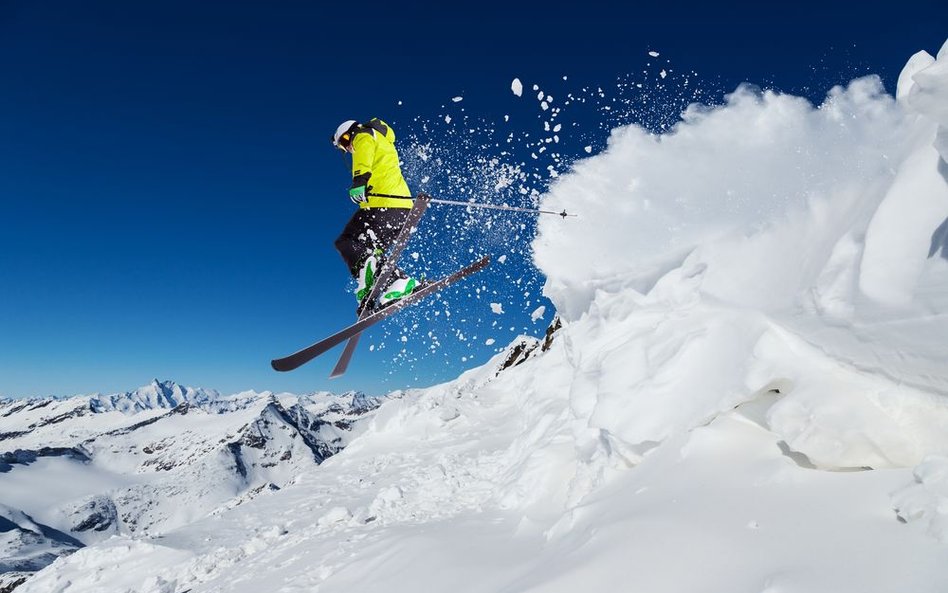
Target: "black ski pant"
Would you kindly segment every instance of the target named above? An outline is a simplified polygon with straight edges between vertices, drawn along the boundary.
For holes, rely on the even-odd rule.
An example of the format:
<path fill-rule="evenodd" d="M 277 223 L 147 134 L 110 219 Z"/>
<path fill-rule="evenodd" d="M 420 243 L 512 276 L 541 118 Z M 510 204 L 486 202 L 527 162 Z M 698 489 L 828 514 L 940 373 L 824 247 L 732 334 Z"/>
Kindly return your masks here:
<path fill-rule="evenodd" d="M 335 246 L 348 267 L 353 277 L 357 277 L 363 261 L 377 249 L 384 252 L 395 239 L 407 219 L 410 209 L 404 208 L 374 208 L 370 209 L 359 209 L 351 218 L 340 235 L 335 242 Z"/>

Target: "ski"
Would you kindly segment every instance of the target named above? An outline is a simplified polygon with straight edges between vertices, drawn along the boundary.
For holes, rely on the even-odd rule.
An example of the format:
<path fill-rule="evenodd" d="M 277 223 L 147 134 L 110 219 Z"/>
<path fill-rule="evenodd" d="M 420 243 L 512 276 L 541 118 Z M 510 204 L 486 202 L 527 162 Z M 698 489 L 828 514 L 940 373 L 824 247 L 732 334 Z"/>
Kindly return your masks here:
<path fill-rule="evenodd" d="M 357 320 L 361 320 L 368 316 L 374 308 L 370 305 L 378 298 L 380 290 L 386 285 L 397 267 L 397 262 L 401 254 L 411 237 L 412 232 L 419 222 L 429 203 L 430 196 L 421 192 L 416 198 L 410 211 L 398 235 L 389 248 L 389 252 L 372 288 L 369 294 L 362 302 L 357 311 Z M 354 334 L 347 342 L 344 350 L 331 373 L 330 378 L 341 376 L 346 371 L 357 346 L 360 334 Z"/>
<path fill-rule="evenodd" d="M 456 272 L 429 284 L 381 309 L 371 312 L 353 324 L 326 338 L 287 357 L 270 361 L 274 370 L 283 372 L 293 370 L 306 363 L 344 341 L 357 336 L 371 326 L 389 317 L 405 307 L 441 290 L 466 277 L 486 267 L 490 261 L 490 257 L 486 256 Z"/>

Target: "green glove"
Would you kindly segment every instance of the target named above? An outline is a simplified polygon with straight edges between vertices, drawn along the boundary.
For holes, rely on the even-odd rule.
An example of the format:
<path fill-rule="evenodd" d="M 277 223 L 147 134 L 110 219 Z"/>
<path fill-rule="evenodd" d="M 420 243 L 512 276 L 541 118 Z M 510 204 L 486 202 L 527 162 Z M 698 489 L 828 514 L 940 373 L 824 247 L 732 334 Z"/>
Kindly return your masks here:
<path fill-rule="evenodd" d="M 349 191 L 349 195 L 350 199 L 353 203 L 358 204 L 363 203 L 367 201 L 366 194 L 366 189 L 365 185 L 360 185 L 362 186 L 352 187 Z"/>

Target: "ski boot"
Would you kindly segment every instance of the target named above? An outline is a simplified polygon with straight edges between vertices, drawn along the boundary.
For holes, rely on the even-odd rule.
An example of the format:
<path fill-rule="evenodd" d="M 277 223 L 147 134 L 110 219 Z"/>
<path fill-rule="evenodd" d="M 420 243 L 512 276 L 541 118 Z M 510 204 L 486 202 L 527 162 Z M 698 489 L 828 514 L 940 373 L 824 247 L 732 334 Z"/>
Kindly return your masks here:
<path fill-rule="evenodd" d="M 355 293 L 358 302 L 357 313 L 361 313 L 367 308 L 373 307 L 373 303 L 365 302 L 371 293 L 383 262 L 381 253 L 377 251 L 364 260 L 357 276 L 358 284 Z M 409 276 L 399 269 L 394 269 L 392 279 L 386 288 L 379 293 L 377 304 L 375 308 L 380 309 L 410 294 L 419 288 L 423 283 L 425 279 L 417 279 Z"/>
<path fill-rule="evenodd" d="M 381 262 L 381 254 L 377 252 L 365 258 L 356 277 L 358 283 L 355 292 L 356 298 L 359 304 L 357 310 L 361 311 L 365 300 L 371 293 L 375 283 Z"/>
<path fill-rule="evenodd" d="M 410 294 L 420 287 L 421 281 L 413 277 L 405 276 L 399 269 L 395 272 L 402 274 L 393 280 L 386 289 L 382 291 L 379 297 L 379 310 Z"/>

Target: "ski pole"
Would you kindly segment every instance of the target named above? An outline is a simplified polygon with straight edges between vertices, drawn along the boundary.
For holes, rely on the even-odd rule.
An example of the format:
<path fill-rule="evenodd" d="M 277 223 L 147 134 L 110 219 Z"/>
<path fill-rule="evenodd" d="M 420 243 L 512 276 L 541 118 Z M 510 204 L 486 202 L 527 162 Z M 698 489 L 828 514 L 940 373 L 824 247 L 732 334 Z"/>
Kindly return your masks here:
<path fill-rule="evenodd" d="M 499 205 L 475 202 L 468 202 L 440 199 L 432 197 L 428 202 L 450 205 L 490 209 L 542 214 L 550 214 L 557 215 L 564 218 L 569 217 L 577 217 L 577 214 L 568 214 L 565 209 L 561 212 L 556 212 L 547 210 L 523 208 L 504 205 Z M 379 197 L 403 199 L 411 199 L 404 196 L 398 196 L 389 194 L 373 193 L 366 194 L 371 197 Z"/>

